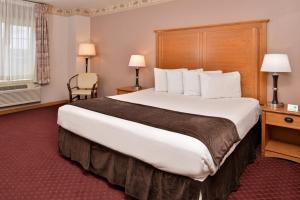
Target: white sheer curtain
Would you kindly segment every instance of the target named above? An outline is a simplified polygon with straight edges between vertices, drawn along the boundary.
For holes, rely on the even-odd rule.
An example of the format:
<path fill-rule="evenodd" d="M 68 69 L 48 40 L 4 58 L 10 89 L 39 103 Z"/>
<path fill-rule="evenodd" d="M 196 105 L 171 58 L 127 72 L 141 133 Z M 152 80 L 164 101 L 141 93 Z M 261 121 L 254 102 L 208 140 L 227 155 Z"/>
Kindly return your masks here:
<path fill-rule="evenodd" d="M 0 81 L 33 80 L 35 79 L 36 68 L 35 59 L 36 50 L 35 27 L 35 20 L 34 3 L 27 2 L 20 0 L 0 0 Z"/>

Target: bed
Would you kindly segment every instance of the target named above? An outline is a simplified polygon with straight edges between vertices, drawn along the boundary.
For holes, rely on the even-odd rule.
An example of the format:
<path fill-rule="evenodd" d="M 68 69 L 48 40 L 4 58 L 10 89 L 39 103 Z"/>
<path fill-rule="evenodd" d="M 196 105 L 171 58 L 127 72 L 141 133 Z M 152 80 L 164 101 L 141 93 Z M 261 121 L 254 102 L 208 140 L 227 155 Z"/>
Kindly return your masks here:
<path fill-rule="evenodd" d="M 59 135 L 59 148 L 62 155 L 81 164 L 84 169 L 105 178 L 111 183 L 124 187 L 127 194 L 139 199 L 226 199 L 229 193 L 238 187 L 240 175 L 249 162 L 255 158 L 255 148 L 259 131 L 259 125 L 260 103 L 264 103 L 266 99 L 266 76 L 259 71 L 260 64 L 266 49 L 266 25 L 269 20 L 262 20 L 248 22 L 156 31 L 157 45 L 157 66 L 161 68 L 172 69 L 186 66 L 192 70 L 201 66 L 206 70 L 215 70 L 220 69 L 226 72 L 237 71 L 241 74 L 243 98 L 204 99 L 199 96 L 187 96 L 156 92 L 153 88 L 133 93 L 108 97 L 111 101 L 126 102 L 127 106 L 135 105 L 188 114 L 195 116 L 205 116 L 230 120 L 236 128 L 240 140 L 231 145 L 219 162 L 216 162 L 207 144 L 190 136 L 176 132 L 151 126 L 104 113 L 100 113 L 77 105 L 67 105 L 60 108 L 58 113 Z"/>

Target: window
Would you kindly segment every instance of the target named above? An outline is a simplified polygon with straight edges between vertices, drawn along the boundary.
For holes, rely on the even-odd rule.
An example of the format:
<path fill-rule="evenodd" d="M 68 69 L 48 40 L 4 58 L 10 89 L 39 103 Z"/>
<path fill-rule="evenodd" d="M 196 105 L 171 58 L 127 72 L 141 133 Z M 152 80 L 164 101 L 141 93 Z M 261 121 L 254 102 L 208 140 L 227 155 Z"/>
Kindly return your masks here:
<path fill-rule="evenodd" d="M 11 49 L 28 50 L 30 47 L 30 41 L 32 29 L 30 26 L 20 26 L 14 25 L 12 26 L 11 27 L 12 31 L 11 38 L 11 43 L 10 47 Z"/>
<path fill-rule="evenodd" d="M 34 80 L 35 78 L 35 28 L 34 4 L 22 1 L 14 0 L 10 0 L 6 1 L 0 1 L 0 10 L 5 12 L 0 12 L 0 24 L 1 22 L 0 31 L 0 82 L 6 82 L 22 80 Z"/>
<path fill-rule="evenodd" d="M 1 42 L 4 38 L 4 35 L 5 31 L 4 33 L 5 25 L 3 21 L 1 24 Z"/>

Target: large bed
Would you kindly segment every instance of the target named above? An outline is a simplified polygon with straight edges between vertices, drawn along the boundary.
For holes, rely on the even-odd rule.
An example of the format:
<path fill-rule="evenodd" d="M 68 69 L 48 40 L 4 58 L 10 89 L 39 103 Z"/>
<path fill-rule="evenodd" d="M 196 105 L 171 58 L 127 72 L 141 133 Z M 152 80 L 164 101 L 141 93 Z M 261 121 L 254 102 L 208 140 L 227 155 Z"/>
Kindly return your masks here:
<path fill-rule="evenodd" d="M 130 121 L 110 116 L 67 104 L 59 109 L 58 122 L 60 126 L 89 140 L 130 156 L 134 157 L 152 165 L 157 168 L 172 173 L 187 176 L 194 179 L 203 181 L 208 175 L 212 175 L 217 171 L 218 167 L 214 163 L 208 150 L 202 142 L 192 137 Z M 153 88 L 125 95 L 112 96 L 111 98 L 123 101 L 145 105 L 192 114 L 210 116 L 227 118 L 234 122 L 237 128 L 240 138 L 243 139 L 253 126 L 258 122 L 260 109 L 258 101 L 251 98 L 203 99 L 199 96 L 192 96 L 176 95 L 160 92 L 155 92 Z M 238 143 L 231 148 L 228 155 L 232 152 Z M 178 164 L 179 161 L 186 164 L 182 165 Z"/>
<path fill-rule="evenodd" d="M 263 55 L 266 50 L 266 20 L 241 23 L 156 31 L 157 37 L 157 66 L 161 68 L 172 69 L 186 66 L 191 69 L 201 66 L 207 70 L 239 71 L 242 78 L 242 98 L 205 99 L 200 96 L 192 96 L 178 95 L 155 91 L 153 88 L 123 95 L 111 96 L 109 99 L 134 105 L 151 107 L 198 116 L 204 116 L 229 120 L 234 124 L 240 140 L 232 144 L 220 161 L 216 162 L 207 144 L 191 136 L 133 121 L 99 112 L 76 105 L 66 105 L 60 108 L 58 113 L 59 135 L 59 148 L 62 155 L 81 164 L 84 169 L 105 178 L 111 183 L 124 187 L 127 194 L 139 199 L 225 199 L 231 191 L 237 189 L 240 175 L 245 168 L 255 157 L 255 150 L 259 128 L 260 103 L 264 103 L 266 96 L 265 76 L 258 71 Z"/>

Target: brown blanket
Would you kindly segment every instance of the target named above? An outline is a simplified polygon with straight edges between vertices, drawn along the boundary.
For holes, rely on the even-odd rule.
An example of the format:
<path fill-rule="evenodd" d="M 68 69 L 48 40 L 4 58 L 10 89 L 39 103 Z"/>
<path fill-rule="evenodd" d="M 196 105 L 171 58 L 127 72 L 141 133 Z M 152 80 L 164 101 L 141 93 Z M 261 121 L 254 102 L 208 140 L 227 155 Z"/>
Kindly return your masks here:
<path fill-rule="evenodd" d="M 230 120 L 222 118 L 203 116 L 179 112 L 148 106 L 130 103 L 112 99 L 104 97 L 105 98 L 92 99 L 84 101 L 75 101 L 72 105 L 107 115 L 116 117 L 146 125 L 190 136 L 199 140 L 206 145 L 211 154 L 215 164 L 219 165 L 222 160 L 233 144 L 239 141 L 240 139 L 235 126 Z"/>

